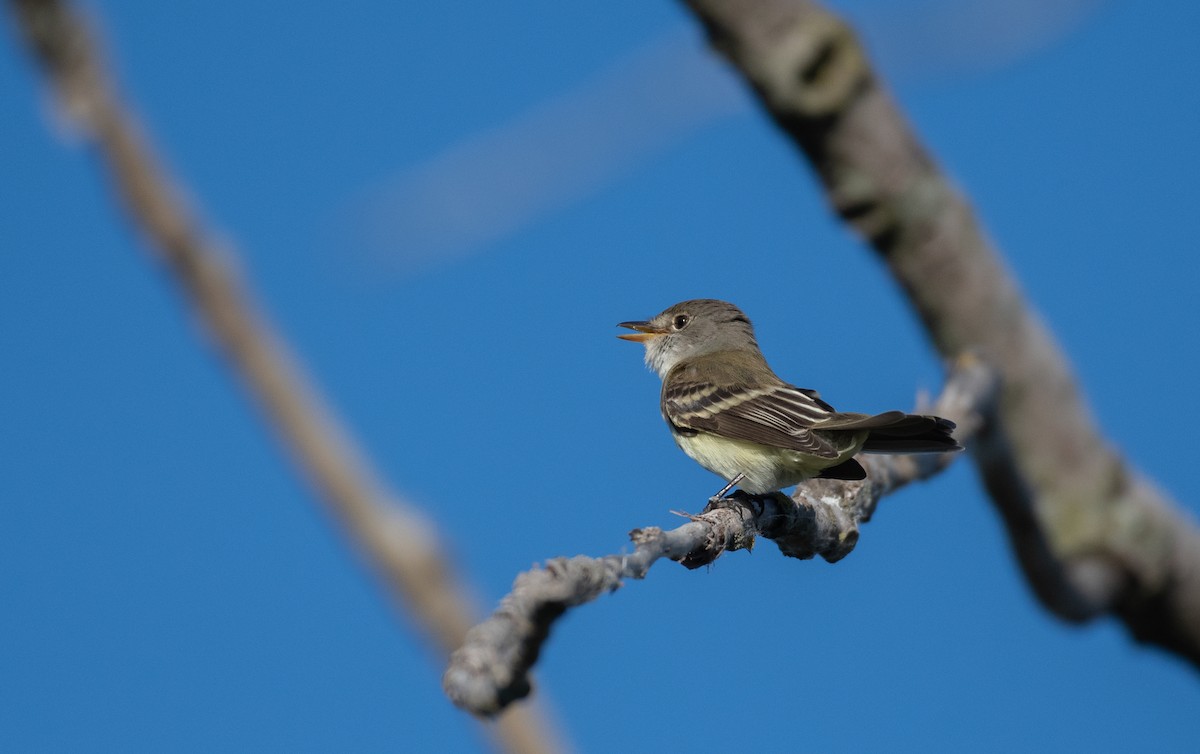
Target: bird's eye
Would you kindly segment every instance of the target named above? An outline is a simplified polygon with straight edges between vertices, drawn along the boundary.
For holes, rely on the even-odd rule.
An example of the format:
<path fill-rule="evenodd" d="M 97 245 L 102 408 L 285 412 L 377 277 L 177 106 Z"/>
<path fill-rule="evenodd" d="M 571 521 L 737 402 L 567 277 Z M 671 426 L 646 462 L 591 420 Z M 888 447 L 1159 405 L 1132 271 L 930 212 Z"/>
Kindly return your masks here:
<path fill-rule="evenodd" d="M 683 329 L 690 321 L 690 317 L 684 313 L 676 316 L 673 320 L 673 325 L 674 329 L 679 330 Z"/>

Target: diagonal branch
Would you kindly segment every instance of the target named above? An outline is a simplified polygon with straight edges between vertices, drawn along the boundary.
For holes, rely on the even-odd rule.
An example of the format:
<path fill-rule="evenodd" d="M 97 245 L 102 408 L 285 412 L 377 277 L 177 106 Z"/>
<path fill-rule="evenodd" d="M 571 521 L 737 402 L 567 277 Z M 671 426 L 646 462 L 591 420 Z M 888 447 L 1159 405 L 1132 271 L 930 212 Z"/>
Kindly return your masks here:
<path fill-rule="evenodd" d="M 799 486 L 792 500 L 780 493 L 768 496 L 731 498 L 726 504 L 708 509 L 676 529 L 665 531 L 655 527 L 634 530 L 629 536 L 636 547 L 632 553 L 600 557 L 557 558 L 518 576 L 511 591 L 490 618 L 468 631 L 466 643 L 453 653 L 442 683 L 449 697 L 459 706 L 478 715 L 494 715 L 531 692 L 529 673 L 555 621 L 569 609 L 589 602 L 619 587 L 623 579 L 642 579 L 657 560 L 667 557 L 693 569 L 711 563 L 725 551 L 752 548 L 756 537 L 771 538 L 785 555 L 808 560 L 818 554 L 832 563 L 846 556 L 857 544 L 859 524 L 869 520 L 882 496 L 941 472 L 955 458 L 952 454 L 912 456 L 860 456 L 869 476 L 863 481 L 812 480 Z M 958 422 L 960 441 L 969 443 L 982 429 L 998 388 L 994 371 L 969 355 L 958 360 L 932 412 Z"/>
<path fill-rule="evenodd" d="M 1119 456 L 1098 430 L 1066 358 L 975 219 L 966 200 L 937 167 L 869 65 L 865 52 L 849 27 L 813 0 L 687 0 L 715 46 L 752 86 L 768 113 L 810 160 L 834 209 L 878 251 L 921 319 L 933 343 L 945 357 L 970 349 L 999 368 L 1002 380 L 996 421 L 980 439 L 975 459 L 992 500 L 1003 517 L 1015 554 L 1034 592 L 1047 607 L 1065 620 L 1084 621 L 1110 612 L 1120 617 L 1137 639 L 1159 645 L 1200 666 L 1200 531 L 1191 519 Z"/>
<path fill-rule="evenodd" d="M 329 509 L 354 544 L 385 581 L 393 597 L 445 653 L 461 643 L 475 611 L 428 521 L 418 510 L 389 491 L 296 362 L 285 343 L 231 268 L 232 251 L 217 244 L 213 235 L 186 208 L 179 189 L 151 153 L 132 114 L 122 105 L 85 23 L 67 3 L 57 0 L 11 0 L 15 16 L 36 58 L 54 83 L 60 103 L 105 162 L 117 193 L 136 228 L 179 283 L 220 350 Z M 562 744 L 537 709 L 514 710 L 489 731 L 501 748 L 516 752 L 562 751 Z"/>

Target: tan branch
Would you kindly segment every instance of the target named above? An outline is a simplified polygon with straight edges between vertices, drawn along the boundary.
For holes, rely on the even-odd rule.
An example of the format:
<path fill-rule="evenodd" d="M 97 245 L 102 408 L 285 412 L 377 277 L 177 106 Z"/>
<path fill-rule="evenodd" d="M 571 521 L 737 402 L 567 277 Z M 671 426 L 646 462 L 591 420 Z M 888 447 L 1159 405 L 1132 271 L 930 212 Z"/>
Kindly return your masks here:
<path fill-rule="evenodd" d="M 494 715 L 530 693 L 529 674 L 554 623 L 570 608 L 582 605 L 618 588 L 624 578 L 642 579 L 659 558 L 674 560 L 692 569 L 708 564 L 727 551 L 752 548 L 756 537 L 771 538 L 786 556 L 807 559 L 819 555 L 832 563 L 846 556 L 857 544 L 860 524 L 870 519 L 880 498 L 914 481 L 923 480 L 943 470 L 954 458 L 953 453 L 915 456 L 859 456 L 869 475 L 864 481 L 811 480 L 799 486 L 792 500 L 781 494 L 751 497 L 741 493 L 690 518 L 690 522 L 668 532 L 652 526 L 630 532 L 635 552 L 601 557 L 557 558 L 518 576 L 512 589 L 489 619 L 469 630 L 465 644 L 454 652 L 442 682 L 449 697 L 459 706 L 477 715 Z M 958 422 L 957 438 L 967 444 L 985 424 L 998 387 L 993 371 L 969 355 L 956 364 L 936 405 L 928 410 Z"/>
<path fill-rule="evenodd" d="M 1154 643 L 1200 665 L 1200 532 L 1191 519 L 1135 471 L 1100 434 L 1064 355 L 979 226 L 965 199 L 933 162 L 877 77 L 855 35 L 841 20 L 811 0 L 686 0 L 708 31 L 711 42 L 749 82 L 767 111 L 811 161 L 835 210 L 881 254 L 943 356 L 971 349 L 999 368 L 1004 385 L 998 401 L 998 421 L 987 431 L 974 455 L 988 490 L 1006 525 L 1012 546 L 1032 588 L 1045 605 L 1066 620 L 1081 621 L 1109 613 L 1119 616 L 1139 640 Z"/>
<path fill-rule="evenodd" d="M 131 113 L 121 102 L 85 22 L 68 3 L 52 0 L 11 0 L 16 18 L 39 63 L 52 79 L 62 107 L 105 161 L 116 191 L 136 227 L 182 287 L 221 352 L 262 410 L 297 464 L 353 542 L 388 585 L 393 597 L 445 653 L 461 644 L 475 612 L 428 520 L 414 507 L 390 492 L 299 367 L 283 340 L 231 268 L 232 250 L 218 245 L 213 236 L 184 205 L 179 188 L 153 156 Z M 488 731 L 498 745 L 512 752 L 549 752 L 563 749 L 552 729 L 534 707 L 512 711 Z"/>

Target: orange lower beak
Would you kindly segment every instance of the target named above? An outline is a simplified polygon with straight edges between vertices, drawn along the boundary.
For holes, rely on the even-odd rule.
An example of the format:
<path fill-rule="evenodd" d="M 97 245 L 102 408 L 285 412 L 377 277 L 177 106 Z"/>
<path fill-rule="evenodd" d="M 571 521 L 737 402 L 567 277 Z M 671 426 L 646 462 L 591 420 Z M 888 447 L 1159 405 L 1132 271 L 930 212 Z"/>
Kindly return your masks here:
<path fill-rule="evenodd" d="M 623 334 L 619 334 L 617 337 L 624 340 L 642 343 L 665 333 L 665 331 L 652 325 L 647 321 L 632 321 L 619 323 L 617 327 L 622 327 L 637 331 L 635 333 Z"/>

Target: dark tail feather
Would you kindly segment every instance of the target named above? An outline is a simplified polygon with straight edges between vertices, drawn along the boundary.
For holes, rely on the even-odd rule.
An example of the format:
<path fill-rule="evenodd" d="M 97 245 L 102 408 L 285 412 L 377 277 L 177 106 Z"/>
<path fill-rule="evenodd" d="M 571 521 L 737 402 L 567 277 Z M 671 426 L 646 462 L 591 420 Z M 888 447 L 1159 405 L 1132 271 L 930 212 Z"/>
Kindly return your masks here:
<path fill-rule="evenodd" d="M 837 465 L 823 469 L 816 477 L 819 478 L 845 480 L 861 480 L 866 478 L 866 473 L 864 468 L 855 460 L 852 458 Z"/>
<path fill-rule="evenodd" d="M 903 415 L 903 417 L 871 430 L 863 447 L 863 452 L 900 453 L 945 452 L 960 450 L 960 446 L 951 434 L 956 424 L 944 418 L 928 415 Z"/>

